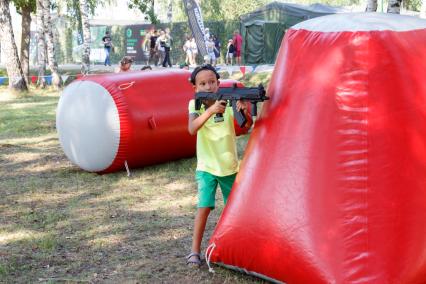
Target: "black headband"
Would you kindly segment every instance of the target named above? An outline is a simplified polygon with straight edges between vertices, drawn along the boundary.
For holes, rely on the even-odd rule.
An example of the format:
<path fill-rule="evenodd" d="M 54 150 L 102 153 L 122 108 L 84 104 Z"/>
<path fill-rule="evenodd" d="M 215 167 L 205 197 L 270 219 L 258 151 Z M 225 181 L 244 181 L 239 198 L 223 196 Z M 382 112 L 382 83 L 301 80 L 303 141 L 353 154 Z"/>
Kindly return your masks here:
<path fill-rule="evenodd" d="M 201 71 L 205 70 L 209 70 L 213 72 L 216 76 L 217 79 L 220 79 L 220 76 L 214 67 L 210 64 L 203 64 L 200 66 L 196 67 L 193 71 L 189 80 L 194 86 L 195 84 L 196 75 Z"/>

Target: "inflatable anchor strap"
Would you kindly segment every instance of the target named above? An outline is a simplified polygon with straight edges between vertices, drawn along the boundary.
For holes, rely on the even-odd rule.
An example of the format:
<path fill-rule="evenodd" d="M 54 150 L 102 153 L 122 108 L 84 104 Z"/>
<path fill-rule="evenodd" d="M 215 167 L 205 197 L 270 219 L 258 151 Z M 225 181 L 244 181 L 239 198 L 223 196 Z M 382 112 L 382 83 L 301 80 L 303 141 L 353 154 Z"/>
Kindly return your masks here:
<path fill-rule="evenodd" d="M 125 90 L 133 86 L 135 82 L 136 81 L 131 81 L 133 82 L 124 83 L 118 86 L 118 89 L 123 90 Z"/>
<path fill-rule="evenodd" d="M 206 262 L 208 266 L 209 270 L 209 272 L 214 273 L 215 273 L 214 269 L 210 266 L 210 262 L 213 251 L 216 247 L 216 245 L 217 244 L 213 243 L 211 245 L 210 244 L 206 250 L 205 254 Z M 210 253 L 209 251 L 210 249 Z"/>
<path fill-rule="evenodd" d="M 151 129 L 153 129 L 157 128 L 157 125 L 153 114 L 148 120 L 149 125 Z"/>

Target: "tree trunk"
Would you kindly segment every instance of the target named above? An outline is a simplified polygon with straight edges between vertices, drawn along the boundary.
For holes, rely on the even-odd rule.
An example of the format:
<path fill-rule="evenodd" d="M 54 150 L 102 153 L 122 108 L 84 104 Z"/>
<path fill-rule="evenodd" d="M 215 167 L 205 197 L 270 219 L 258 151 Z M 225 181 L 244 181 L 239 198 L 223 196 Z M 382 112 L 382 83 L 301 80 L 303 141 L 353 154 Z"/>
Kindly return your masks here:
<path fill-rule="evenodd" d="M 43 0 L 43 11 L 44 23 L 45 39 L 47 47 L 48 63 L 52 76 L 52 84 L 57 90 L 62 85 L 62 81 L 60 76 L 58 72 L 58 66 L 55 57 L 55 49 L 53 36 L 52 29 L 50 13 L 50 7 L 51 5 L 50 0 Z"/>
<path fill-rule="evenodd" d="M 29 59 L 30 41 L 31 35 L 30 37 L 31 15 L 31 9 L 30 5 L 25 5 L 27 6 L 23 6 L 21 10 L 22 14 L 22 21 L 21 42 L 20 59 L 23 72 L 27 85 L 30 81 L 29 80 Z"/>
<path fill-rule="evenodd" d="M 6 64 L 7 72 L 9 79 L 9 88 L 22 91 L 27 90 L 27 86 L 21 66 L 19 61 L 18 52 L 14 37 L 12 26 L 10 13 L 9 6 L 9 0 L 0 0 L 0 36 L 3 49 L 5 54 L 6 60 Z"/>
<path fill-rule="evenodd" d="M 420 17 L 422 18 L 426 18 L 426 0 L 422 0 L 422 3 L 420 11 Z"/>
<path fill-rule="evenodd" d="M 387 9 L 387 13 L 401 14 L 400 13 L 400 9 L 402 1 L 403 0 L 389 0 L 388 6 Z"/>
<path fill-rule="evenodd" d="M 87 0 L 80 0 L 80 10 L 83 29 L 83 40 L 84 38 L 82 57 L 82 73 L 86 74 L 89 73 L 90 69 L 90 42 L 91 38 L 90 33 L 89 16 L 88 18 L 89 10 Z"/>
<path fill-rule="evenodd" d="M 377 0 L 367 0 L 367 6 L 365 11 L 368 12 L 375 12 L 377 11 L 377 7 L 378 5 Z"/>
<path fill-rule="evenodd" d="M 44 30 L 44 26 L 43 5 L 42 0 L 37 0 L 36 5 L 37 27 L 38 43 L 37 47 L 38 67 L 38 76 L 37 85 L 42 88 L 46 88 L 46 81 L 45 77 L 46 65 L 46 47 L 44 34 L 45 34 Z"/>

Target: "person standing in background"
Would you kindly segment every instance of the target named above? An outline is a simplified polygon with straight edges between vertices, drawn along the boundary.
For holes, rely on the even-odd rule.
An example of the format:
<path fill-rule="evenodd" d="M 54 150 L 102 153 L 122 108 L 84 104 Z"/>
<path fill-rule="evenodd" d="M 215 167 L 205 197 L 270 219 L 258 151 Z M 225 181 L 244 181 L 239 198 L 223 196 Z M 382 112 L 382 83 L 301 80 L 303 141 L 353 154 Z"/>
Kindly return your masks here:
<path fill-rule="evenodd" d="M 145 65 L 149 65 L 150 55 L 151 34 L 149 33 L 147 33 L 144 39 L 141 47 L 143 52 L 143 57 L 144 63 Z"/>
<path fill-rule="evenodd" d="M 156 49 L 159 55 L 159 64 L 161 64 L 161 66 L 164 61 L 165 57 L 165 43 L 166 39 L 165 38 L 165 34 L 164 30 L 160 30 L 159 35 L 159 36 L 156 41 Z"/>
<path fill-rule="evenodd" d="M 105 59 L 104 64 L 106 66 L 111 66 L 110 57 L 111 50 L 113 46 L 112 44 L 112 40 L 109 31 L 107 31 L 106 30 L 105 35 L 102 39 L 102 43 L 104 44 L 105 55 Z"/>
<path fill-rule="evenodd" d="M 216 59 L 216 63 L 219 64 L 220 62 L 220 54 L 221 44 L 217 36 L 215 35 L 213 35 L 213 40 L 215 47 L 214 51 Z"/>
<path fill-rule="evenodd" d="M 234 46 L 233 41 L 234 40 L 230 39 L 228 41 L 227 47 L 227 51 L 225 61 L 226 64 L 229 65 L 227 64 L 233 65 L 233 57 L 235 50 Z"/>
<path fill-rule="evenodd" d="M 152 63 L 156 66 L 158 65 L 159 57 L 158 52 L 156 49 L 156 42 L 158 38 L 158 34 L 157 30 L 151 30 L 150 43 L 150 48 L 149 63 L 152 64 Z"/>
<path fill-rule="evenodd" d="M 196 65 L 196 61 L 198 53 L 198 48 L 194 37 L 192 37 L 191 40 L 191 46 L 190 44 L 191 48 L 192 58 L 192 63 L 190 65 L 191 67 L 195 67 Z"/>
<path fill-rule="evenodd" d="M 209 28 L 205 28 L 204 37 L 204 41 L 208 41 L 210 38 L 210 32 Z"/>
<path fill-rule="evenodd" d="M 166 37 L 165 46 L 165 57 L 163 63 L 163 67 L 167 67 L 167 65 L 170 67 L 172 67 L 171 61 L 171 57 L 170 52 L 172 48 L 173 41 L 173 37 L 171 36 L 171 32 L 169 28 L 166 28 L 165 31 L 165 39 Z"/>
<path fill-rule="evenodd" d="M 208 55 L 207 55 L 205 59 L 205 63 L 208 63 L 213 65 L 214 67 L 216 64 L 216 58 L 215 53 L 216 55 L 215 46 L 212 36 L 206 42 L 206 47 Z"/>
<path fill-rule="evenodd" d="M 186 40 L 183 46 L 183 50 L 184 50 L 186 56 L 185 57 L 185 64 L 189 65 L 188 66 L 193 64 L 192 61 L 192 57 L 191 42 L 191 38 L 190 36 L 186 36 Z"/>
<path fill-rule="evenodd" d="M 234 55 L 236 62 L 237 65 L 241 65 L 241 55 L 242 45 L 243 39 L 238 30 L 235 30 L 234 33 L 233 42 L 235 50 Z"/>

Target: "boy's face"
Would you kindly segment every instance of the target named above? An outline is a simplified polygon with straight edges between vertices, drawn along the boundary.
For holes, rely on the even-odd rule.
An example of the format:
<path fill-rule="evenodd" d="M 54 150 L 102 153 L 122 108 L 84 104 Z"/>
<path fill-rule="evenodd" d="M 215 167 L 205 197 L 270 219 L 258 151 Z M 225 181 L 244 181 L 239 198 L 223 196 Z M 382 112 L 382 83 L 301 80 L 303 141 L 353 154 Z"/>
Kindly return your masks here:
<path fill-rule="evenodd" d="M 121 64 L 121 71 L 126 72 L 127 70 L 128 72 L 130 68 L 132 63 L 128 62 L 129 63 Z"/>
<path fill-rule="evenodd" d="M 215 73 L 213 71 L 209 70 L 202 70 L 196 75 L 195 80 L 195 84 L 194 86 L 195 92 L 211 92 L 215 93 L 218 91 L 219 87 L 219 81 L 216 77 Z M 216 101 L 207 101 L 207 100 L 203 102 L 208 106 L 209 106 Z"/>

